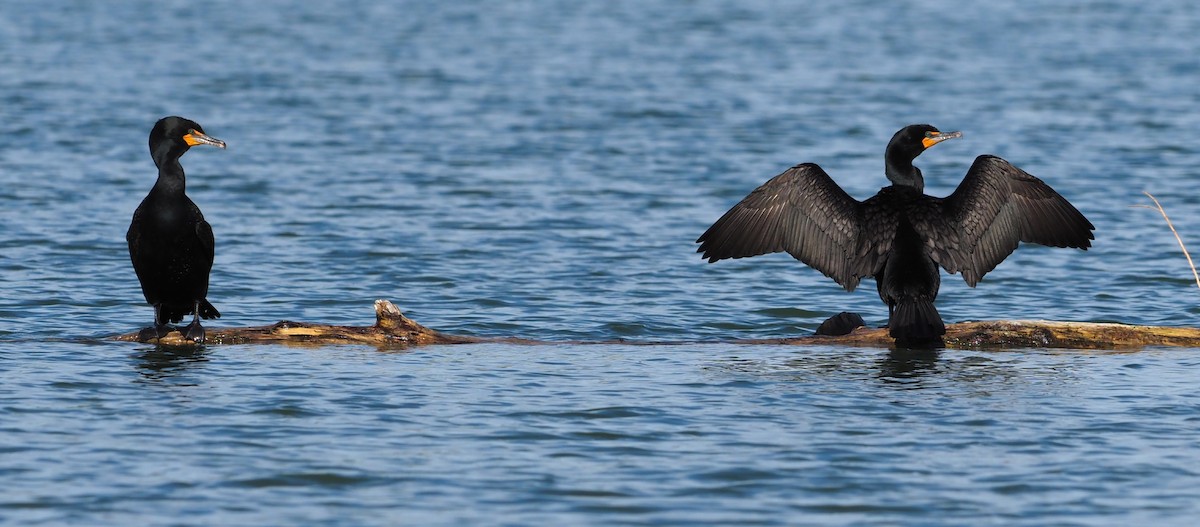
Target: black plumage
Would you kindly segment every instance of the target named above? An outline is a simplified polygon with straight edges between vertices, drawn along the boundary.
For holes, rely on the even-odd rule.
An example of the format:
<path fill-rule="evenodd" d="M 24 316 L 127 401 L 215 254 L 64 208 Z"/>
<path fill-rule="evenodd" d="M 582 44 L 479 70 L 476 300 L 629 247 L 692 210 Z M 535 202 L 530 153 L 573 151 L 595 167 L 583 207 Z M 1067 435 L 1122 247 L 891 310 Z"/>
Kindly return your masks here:
<path fill-rule="evenodd" d="M 972 288 L 1023 242 L 1086 250 L 1091 244 L 1094 227 L 1076 208 L 1044 182 L 996 156 L 979 155 L 954 193 L 944 198 L 925 195 L 922 172 L 911 163 L 924 150 L 944 140 L 962 136 L 960 132 L 944 133 L 929 125 L 910 125 L 895 133 L 885 152 L 885 173 L 892 184 L 861 203 L 847 194 L 816 163 L 799 164 L 763 184 L 722 216 L 697 240 L 699 253 L 710 262 L 784 251 L 826 275 L 851 292 L 864 277 L 875 277 L 880 298 L 889 306 L 889 333 L 899 341 L 937 341 L 946 329 L 934 304 L 940 284 L 939 266 L 951 273 L 960 273 Z"/>
<path fill-rule="evenodd" d="M 200 210 L 185 194 L 185 175 L 179 159 L 193 145 L 210 145 L 225 149 L 224 141 L 206 135 L 200 125 L 188 119 L 173 116 L 161 119 L 156 123 L 149 136 L 150 153 L 159 171 L 156 183 L 135 211 L 126 237 L 132 263 L 141 285 L 146 301 L 156 309 L 154 326 L 141 331 L 141 339 L 161 338 L 171 330 L 169 323 L 179 322 L 187 314 L 193 314 L 193 321 L 182 330 L 185 338 L 202 343 L 206 335 L 199 319 L 220 318 L 220 313 L 206 298 L 211 268 L 214 260 L 214 238 L 212 230 Z"/>

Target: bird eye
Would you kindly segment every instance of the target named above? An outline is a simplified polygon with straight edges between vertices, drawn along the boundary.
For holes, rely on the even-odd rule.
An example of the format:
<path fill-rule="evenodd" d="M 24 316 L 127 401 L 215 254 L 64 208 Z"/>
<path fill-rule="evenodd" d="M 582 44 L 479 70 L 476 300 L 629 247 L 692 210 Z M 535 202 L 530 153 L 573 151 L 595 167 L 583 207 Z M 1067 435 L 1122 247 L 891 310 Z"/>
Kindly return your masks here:
<path fill-rule="evenodd" d="M 938 132 L 926 132 L 925 135 L 926 138 L 933 138 L 940 134 L 936 133 Z"/>

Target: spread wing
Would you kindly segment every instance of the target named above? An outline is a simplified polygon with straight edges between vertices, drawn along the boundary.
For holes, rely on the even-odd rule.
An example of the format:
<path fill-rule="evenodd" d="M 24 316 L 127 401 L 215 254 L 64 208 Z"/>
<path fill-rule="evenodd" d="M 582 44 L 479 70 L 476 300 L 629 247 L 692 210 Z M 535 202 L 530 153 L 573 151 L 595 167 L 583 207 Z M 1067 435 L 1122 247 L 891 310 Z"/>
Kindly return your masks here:
<path fill-rule="evenodd" d="M 862 276 L 871 275 L 861 257 L 871 250 L 862 243 L 863 217 L 861 204 L 846 193 L 817 165 L 808 163 L 796 166 L 771 179 L 755 190 L 716 221 L 696 242 L 701 244 L 697 251 L 711 263 L 721 259 L 746 257 L 784 251 L 836 281 L 848 290 L 854 290 Z"/>
<path fill-rule="evenodd" d="M 1076 208 L 1044 182 L 998 157 L 983 154 L 977 158 L 956 190 L 941 202 L 940 210 L 931 209 L 924 221 L 917 222 L 931 247 L 930 256 L 950 273 L 961 272 L 966 282 L 972 287 L 1016 249 L 1020 241 L 1056 247 L 1068 247 L 1086 250 L 1092 243 L 1094 226 Z"/>

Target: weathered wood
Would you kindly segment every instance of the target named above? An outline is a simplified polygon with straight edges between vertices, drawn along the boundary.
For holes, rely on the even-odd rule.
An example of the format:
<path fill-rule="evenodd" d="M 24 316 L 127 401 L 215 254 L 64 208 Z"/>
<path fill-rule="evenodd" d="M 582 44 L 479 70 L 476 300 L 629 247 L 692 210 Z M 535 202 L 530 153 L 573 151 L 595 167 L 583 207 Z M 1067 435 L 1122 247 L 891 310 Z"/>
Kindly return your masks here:
<path fill-rule="evenodd" d="M 371 326 L 344 326 L 287 321 L 283 321 L 267 326 L 236 328 L 206 328 L 207 333 L 206 344 L 281 343 L 315 345 L 344 344 L 368 344 L 383 347 L 404 347 L 416 345 L 469 343 L 486 340 L 472 337 L 447 335 L 421 325 L 404 316 L 396 306 L 387 300 L 375 300 L 376 323 Z M 162 338 L 148 341 L 159 344 L 175 346 L 188 346 L 196 344 L 184 338 L 180 331 L 174 330 Z M 136 342 L 141 341 L 138 331 L 114 337 L 118 340 Z"/>
<path fill-rule="evenodd" d="M 947 324 L 947 332 L 943 340 L 945 348 L 976 349 L 1050 348 L 1103 350 L 1130 349 L 1155 346 L 1200 347 L 1200 329 L 1189 328 L 1100 323 L 1044 321 L 1019 321 L 984 321 Z M 778 343 L 804 345 L 843 345 L 873 347 L 895 347 L 894 340 L 890 337 L 886 328 L 870 328 L 860 327 L 850 334 L 841 336 L 815 336 L 774 340 Z"/>
<path fill-rule="evenodd" d="M 1023 348 L 1110 349 L 1132 349 L 1150 346 L 1200 347 L 1200 329 L 1103 323 L 1036 321 L 993 321 L 948 324 L 945 339 L 945 348 L 978 349 Z M 375 300 L 376 323 L 371 326 L 342 326 L 286 321 L 267 326 L 236 328 L 208 328 L 207 344 L 281 343 L 306 345 L 365 344 L 389 348 L 400 348 L 417 345 L 498 342 L 525 344 L 544 344 L 548 342 L 513 338 L 486 338 L 450 335 L 427 328 L 404 316 L 396 306 L 387 300 Z M 728 342 L 745 344 L 831 345 L 892 348 L 895 344 L 886 329 L 861 327 L 848 335 L 836 336 L 817 335 L 783 339 L 758 339 L 732 340 Z M 182 337 L 180 331 L 173 331 L 155 343 L 177 346 L 196 345 Z M 139 341 L 138 331 L 114 337 L 123 341 Z M 659 346 L 668 342 L 654 342 Z"/>

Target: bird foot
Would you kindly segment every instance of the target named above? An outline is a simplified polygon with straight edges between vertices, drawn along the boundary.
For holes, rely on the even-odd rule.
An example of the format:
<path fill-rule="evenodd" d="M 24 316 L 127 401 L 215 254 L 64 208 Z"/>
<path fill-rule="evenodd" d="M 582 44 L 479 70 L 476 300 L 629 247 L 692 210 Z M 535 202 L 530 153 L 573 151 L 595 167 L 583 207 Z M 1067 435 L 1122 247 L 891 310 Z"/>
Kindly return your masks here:
<path fill-rule="evenodd" d="M 168 325 L 158 325 L 145 328 L 139 331 L 138 338 L 139 342 L 145 342 L 153 340 L 159 340 L 168 334 L 173 328 Z"/>
<path fill-rule="evenodd" d="M 206 336 L 204 328 L 201 325 L 197 319 L 181 330 L 184 339 L 199 343 L 204 343 Z"/>

